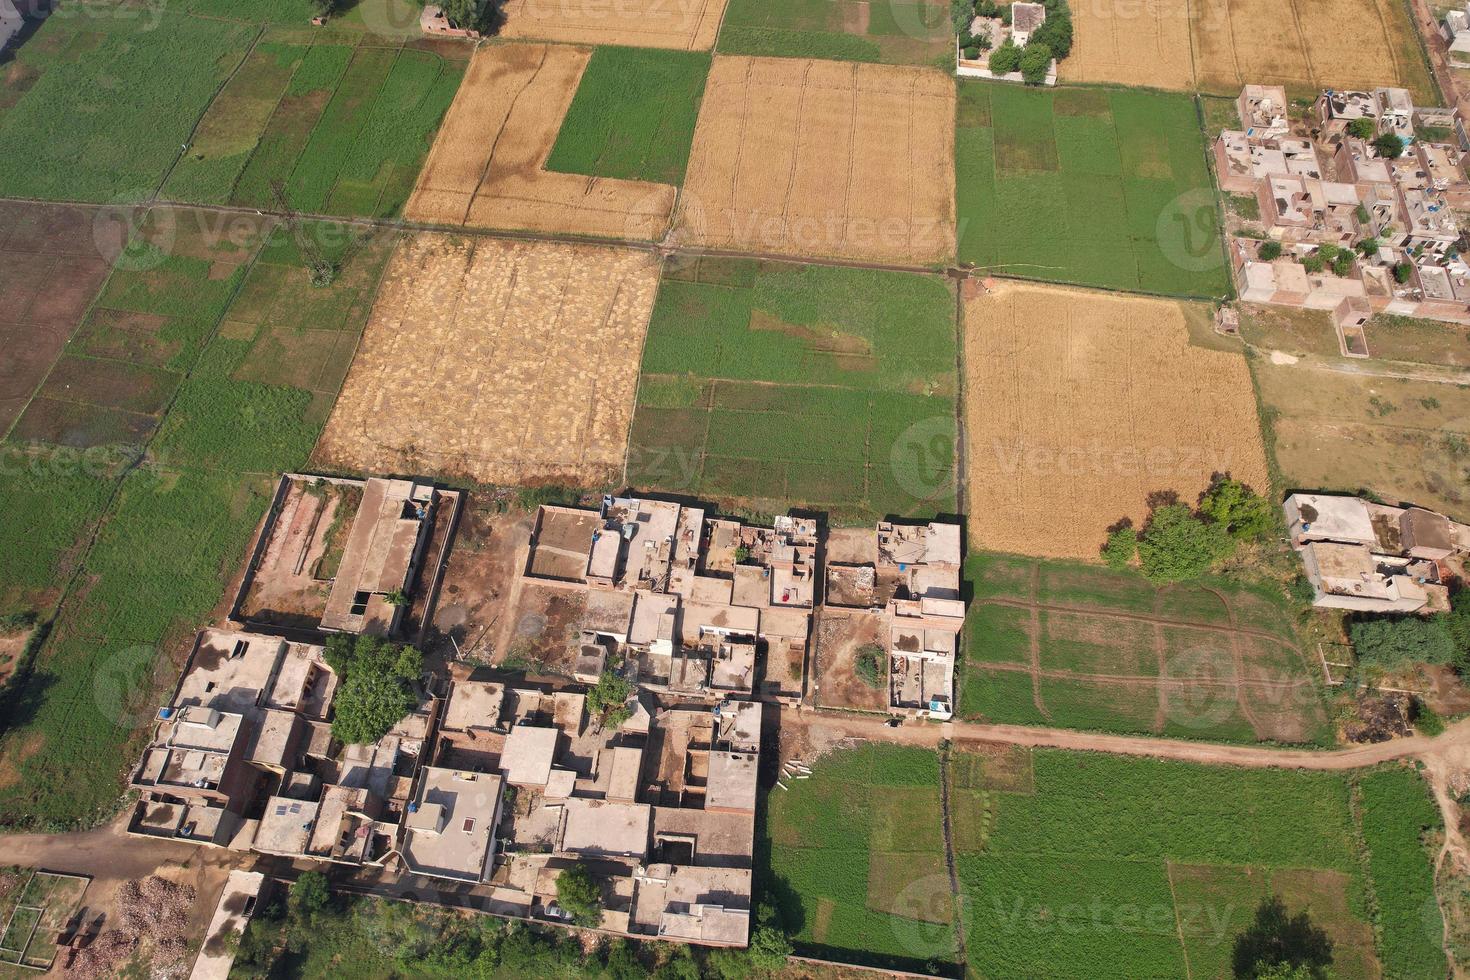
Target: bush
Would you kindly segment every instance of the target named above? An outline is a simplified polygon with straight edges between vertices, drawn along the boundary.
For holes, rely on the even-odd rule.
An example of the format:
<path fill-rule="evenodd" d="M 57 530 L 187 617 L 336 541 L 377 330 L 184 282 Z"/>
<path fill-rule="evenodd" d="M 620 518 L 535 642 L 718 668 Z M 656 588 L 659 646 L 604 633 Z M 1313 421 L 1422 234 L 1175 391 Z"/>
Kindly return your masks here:
<path fill-rule="evenodd" d="M 621 725 L 629 716 L 627 703 L 633 692 L 627 680 L 613 671 L 604 669 L 597 684 L 587 693 L 587 707 L 589 714 L 599 717 L 603 723 L 616 727 Z"/>
<path fill-rule="evenodd" d="M 989 62 L 989 69 L 993 74 L 1002 75 L 1018 70 L 1023 52 L 1008 37 L 1005 42 L 990 55 Z"/>
<path fill-rule="evenodd" d="M 967 60 L 978 60 L 980 53 L 980 49 L 978 45 L 972 44 L 963 47 L 963 57 Z"/>
<path fill-rule="evenodd" d="M 1353 253 L 1347 250 L 1341 250 L 1332 261 L 1331 265 L 1333 273 L 1340 277 L 1346 277 L 1351 274 L 1354 262 Z"/>
<path fill-rule="evenodd" d="M 1400 261 L 1393 266 L 1393 275 L 1395 282 L 1401 285 L 1407 283 L 1410 279 L 1412 271 L 1412 267 L 1410 263 L 1406 261 Z"/>
<path fill-rule="evenodd" d="M 1373 139 L 1376 130 L 1374 121 L 1371 119 L 1361 118 L 1350 121 L 1347 125 L 1346 130 L 1347 134 L 1358 139 L 1367 140 Z"/>
<path fill-rule="evenodd" d="M 1131 524 L 1118 527 L 1111 532 L 1101 550 L 1101 554 L 1106 564 L 1115 569 L 1123 569 L 1129 565 L 1137 553 L 1137 536 Z"/>
<path fill-rule="evenodd" d="M 1029 85 L 1040 85 L 1044 84 L 1052 58 L 1052 51 L 1044 44 L 1033 41 L 1025 47 L 1019 61 L 1019 66 L 1024 82 Z"/>
<path fill-rule="evenodd" d="M 1426 703 L 1417 697 L 1414 702 L 1414 724 L 1420 733 L 1432 737 L 1442 734 L 1446 728 L 1446 720 Z"/>
<path fill-rule="evenodd" d="M 602 902 L 600 889 L 593 879 L 589 868 L 585 863 L 579 862 L 560 873 L 557 880 L 557 902 L 571 917 L 575 924 L 585 927 L 596 927 L 601 921 Z"/>
<path fill-rule="evenodd" d="M 976 8 L 974 0 L 951 0 L 950 15 L 955 34 L 959 35 L 967 33 L 971 23 L 976 13 Z"/>
<path fill-rule="evenodd" d="M 1308 255 L 1302 258 L 1301 263 L 1306 271 L 1314 274 L 1322 272 L 1325 266 L 1325 259 L 1319 250 Z"/>
<path fill-rule="evenodd" d="M 854 673 L 865 685 L 871 688 L 878 688 L 882 685 L 884 670 L 884 652 L 881 647 L 870 644 L 862 647 L 858 650 L 855 658 Z"/>
<path fill-rule="evenodd" d="M 1269 240 L 1262 243 L 1259 249 L 1258 254 L 1259 258 L 1265 261 L 1271 261 L 1277 259 L 1282 253 L 1282 247 L 1280 243 L 1274 240 Z"/>
<path fill-rule="evenodd" d="M 1275 522 L 1275 509 L 1271 502 L 1240 482 L 1229 478 L 1223 478 L 1216 481 L 1202 497 L 1199 512 L 1225 527 L 1232 538 L 1243 541 L 1257 541 L 1269 533 Z"/>
<path fill-rule="evenodd" d="M 1225 526 L 1217 522 L 1200 520 L 1183 504 L 1170 504 L 1156 508 L 1137 545 L 1144 574 L 1153 582 L 1170 582 L 1197 578 L 1233 552 L 1234 544 Z"/>
<path fill-rule="evenodd" d="M 1438 616 L 1430 618 L 1409 616 L 1398 618 L 1380 618 L 1354 622 L 1350 628 L 1350 637 L 1360 665 L 1378 667 L 1388 671 L 1397 671 L 1416 664 L 1444 665 L 1455 661 L 1456 648 L 1446 617 Z"/>
<path fill-rule="evenodd" d="M 1374 237 L 1368 237 L 1358 242 L 1355 247 L 1358 253 L 1365 258 L 1370 258 L 1377 254 L 1381 246 L 1380 242 Z"/>

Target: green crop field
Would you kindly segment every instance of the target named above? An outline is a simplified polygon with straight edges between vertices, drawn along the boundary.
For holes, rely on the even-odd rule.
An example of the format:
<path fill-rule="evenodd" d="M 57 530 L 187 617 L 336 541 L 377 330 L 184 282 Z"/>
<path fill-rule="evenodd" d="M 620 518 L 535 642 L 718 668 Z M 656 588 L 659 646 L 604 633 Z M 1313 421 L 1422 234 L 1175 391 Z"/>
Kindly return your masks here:
<path fill-rule="evenodd" d="M 216 90 L 240 61 L 255 36 L 252 27 L 177 15 L 160 8 L 90 8 L 74 15 L 50 17 L 16 52 L 0 93 L 0 195 L 54 200 L 105 201 L 147 199 L 157 188 Z"/>
<path fill-rule="evenodd" d="M 561 172 L 682 185 L 705 84 L 711 61 L 707 53 L 598 46 L 593 53 L 547 161 L 547 169 Z"/>
<path fill-rule="evenodd" d="M 757 838 L 759 873 L 800 953 L 920 970 L 926 962 L 953 963 L 956 959 L 952 894 L 944 863 L 938 758 L 932 751 L 874 744 L 824 757 L 811 780 L 790 780 L 791 791 L 771 793 L 765 832 Z"/>
<path fill-rule="evenodd" d="M 304 465 L 345 371 L 393 242 L 391 235 L 351 241 L 332 228 L 307 225 L 300 229 L 343 263 L 331 286 L 313 287 L 295 237 L 267 219 L 155 209 L 62 357 L 88 364 L 104 390 L 130 392 L 140 366 L 167 378 L 168 393 L 139 465 L 87 485 L 76 501 L 35 505 L 56 554 L 73 551 L 88 521 L 88 504 L 103 508 L 97 539 L 81 557 L 77 586 L 63 597 L 50 635 L 35 660 L 0 697 L 0 826 L 68 826 L 101 817 L 119 796 L 119 782 L 151 720 L 158 689 L 174 683 L 173 653 L 218 603 L 267 504 L 276 473 Z M 0 575 L 23 584 L 47 573 L 44 558 L 0 565 Z M 41 469 L 26 485 L 34 494 L 62 496 L 76 488 Z"/>
<path fill-rule="evenodd" d="M 1332 734 L 1316 677 L 1300 651 L 1293 603 L 1274 586 L 1220 579 L 1158 588 L 1136 573 L 1082 564 L 979 553 L 969 558 L 966 571 L 973 596 L 966 623 L 959 703 L 961 717 L 992 722 L 1056 726 L 1128 734 L 1158 734 L 1220 741 L 1331 744 Z"/>
<path fill-rule="evenodd" d="M 909 65 L 932 65 L 951 70 L 954 62 L 954 37 L 950 27 L 947 4 L 930 0 L 898 0 L 872 4 L 847 0 L 729 0 L 716 49 L 722 54 L 811 58 Z"/>
<path fill-rule="evenodd" d="M 1220 240 L 1215 192 L 1207 165 L 1205 141 L 1191 96 L 1148 91 L 1071 88 L 1052 91 L 1004 83 L 960 82 L 956 139 L 956 204 L 960 228 L 958 252 L 960 261 L 1007 274 L 1043 280 L 1183 296 L 1216 297 L 1225 295 L 1230 283 Z"/>
<path fill-rule="evenodd" d="M 709 258 L 666 269 L 649 328 L 630 443 L 628 481 L 636 487 L 698 494 L 768 513 L 798 506 L 828 509 L 836 521 L 867 522 L 875 515 L 947 512 L 954 510 L 953 441 L 956 385 L 954 295 L 943 279 L 918 275 Z"/>
<path fill-rule="evenodd" d="M 170 200 L 274 208 L 273 181 L 284 181 L 291 206 L 303 212 L 388 217 L 397 213 L 408 196 L 465 69 L 469 49 L 446 47 L 432 51 L 352 45 L 353 35 L 336 34 L 347 43 L 288 43 L 266 40 L 256 45 L 203 117 L 191 145 L 169 177 L 162 193 Z"/>
<path fill-rule="evenodd" d="M 1278 894 L 1291 913 L 1303 911 L 1331 938 L 1335 976 L 1406 976 L 1443 975 L 1445 959 L 1434 941 L 1439 915 L 1432 902 L 1431 854 L 1420 837 L 1439 822 L 1422 782 L 1411 769 L 1391 767 L 1351 774 L 1241 769 L 1083 753 L 995 746 L 953 751 L 949 762 L 950 827 L 963 901 L 956 919 L 939 828 L 931 826 L 938 808 L 935 755 L 916 749 L 871 745 L 828 754 L 815 762 L 813 776 L 772 792 L 758 844 L 761 875 L 800 952 L 850 962 L 915 969 L 955 962 L 951 922 L 966 929 L 967 975 L 1021 977 L 1229 977 L 1234 943 L 1266 896 Z M 1353 797 L 1382 813 L 1358 823 Z M 873 875 L 879 868 L 895 878 L 880 884 Z"/>

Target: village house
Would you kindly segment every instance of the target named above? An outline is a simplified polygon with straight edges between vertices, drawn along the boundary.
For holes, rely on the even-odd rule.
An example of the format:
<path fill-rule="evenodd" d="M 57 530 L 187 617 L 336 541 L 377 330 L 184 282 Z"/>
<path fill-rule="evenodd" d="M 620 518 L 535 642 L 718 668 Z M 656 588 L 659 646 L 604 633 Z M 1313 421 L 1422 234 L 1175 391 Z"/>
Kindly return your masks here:
<path fill-rule="evenodd" d="M 1237 109 L 1244 131 L 1242 135 L 1251 138 L 1268 139 L 1287 135 L 1289 130 L 1287 97 L 1284 87 L 1246 84 L 1237 100 Z"/>
<path fill-rule="evenodd" d="M 1384 506 L 1355 497 L 1319 494 L 1292 494 L 1283 504 L 1292 546 L 1301 554 L 1306 574 L 1313 587 L 1316 606 L 1374 613 L 1407 613 L 1444 611 L 1450 606 L 1441 563 L 1452 556 L 1470 551 L 1470 527 L 1452 522 L 1444 516 L 1421 508 Z"/>
<path fill-rule="evenodd" d="M 1449 59 L 1457 67 L 1470 67 L 1470 4 L 1466 4 L 1464 8 L 1451 9 L 1444 16 L 1440 25 L 1440 33 L 1447 43 Z"/>

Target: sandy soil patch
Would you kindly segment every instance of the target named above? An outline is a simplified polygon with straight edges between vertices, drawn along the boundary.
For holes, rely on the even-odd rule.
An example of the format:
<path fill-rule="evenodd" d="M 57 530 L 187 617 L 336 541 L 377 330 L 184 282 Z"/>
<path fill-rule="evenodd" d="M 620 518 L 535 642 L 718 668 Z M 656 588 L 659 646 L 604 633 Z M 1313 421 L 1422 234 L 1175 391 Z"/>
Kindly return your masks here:
<path fill-rule="evenodd" d="M 1389 0 L 1295 0 L 1286 6 L 1269 0 L 1102 0 L 1073 5 L 1075 36 L 1073 52 L 1060 66 L 1062 80 L 1198 90 L 1234 96 L 1245 83 L 1282 84 L 1312 91 L 1324 87 L 1367 88 L 1388 84 L 1404 85 L 1427 99 L 1432 89 L 1405 5 Z"/>
<path fill-rule="evenodd" d="M 713 47 L 728 0 L 620 0 L 616 3 L 598 3 L 585 0 L 509 0 L 504 9 L 506 21 L 500 33 L 501 37 L 593 44 L 605 44 L 690 50 L 708 50 Z"/>
<path fill-rule="evenodd" d="M 1172 89 L 1191 89 L 1195 79 L 1190 40 L 1189 8 L 1184 0 L 1119 0 L 1113 3 L 1092 0 L 1072 5 L 1075 41 L 1071 54 L 1058 66 L 1062 81 L 1090 83 L 1114 83 Z"/>
<path fill-rule="evenodd" d="M 656 239 L 663 233 L 674 205 L 675 189 L 669 185 L 549 172 L 544 167 L 591 55 L 590 49 L 561 45 L 503 44 L 478 48 L 437 138 L 404 213 L 412 220 L 462 226 L 571 233 L 645 240 Z"/>
<path fill-rule="evenodd" d="M 1096 559 L 1108 527 L 1126 516 L 1139 526 L 1147 516 L 1149 494 L 1170 490 L 1192 503 L 1216 472 L 1227 472 L 1259 490 L 1270 486 L 1248 368 L 1242 356 L 1190 346 L 1183 303 L 1057 288 L 1001 283 L 989 294 L 966 301 L 966 413 L 971 547 L 1049 557 Z"/>
<path fill-rule="evenodd" d="M 955 247 L 954 150 L 955 87 L 950 76 L 928 69 L 806 60 L 716 56 L 709 76 L 674 231 L 687 244 L 761 252 L 915 263 L 938 262 L 952 256 Z"/>
<path fill-rule="evenodd" d="M 319 462 L 353 471 L 438 474 L 500 484 L 565 482 L 597 487 L 621 477 L 643 342 L 658 283 L 658 259 L 644 252 L 599 246 L 461 239 L 438 233 L 407 238 L 393 257 L 349 375 L 314 455 Z"/>

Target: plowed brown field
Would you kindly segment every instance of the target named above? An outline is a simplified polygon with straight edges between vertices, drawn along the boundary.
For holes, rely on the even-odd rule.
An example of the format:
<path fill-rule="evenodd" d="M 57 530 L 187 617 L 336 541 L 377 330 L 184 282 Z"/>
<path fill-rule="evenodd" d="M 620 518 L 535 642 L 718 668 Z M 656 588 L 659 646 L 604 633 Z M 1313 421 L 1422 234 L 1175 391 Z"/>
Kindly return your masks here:
<path fill-rule="evenodd" d="M 658 260 L 646 252 L 599 246 L 515 242 L 426 234 L 407 239 L 391 261 L 358 353 L 314 456 L 323 464 L 367 472 L 427 472 L 503 484 L 561 482 L 593 487 L 621 476 L 643 342 L 658 283 Z"/>
<path fill-rule="evenodd" d="M 684 243 L 700 246 L 798 255 L 912 263 L 941 262 L 954 254 L 954 82 L 948 75 L 927 69 L 807 60 L 716 56 L 706 90 L 674 231 Z"/>
<path fill-rule="evenodd" d="M 1075 29 L 1074 50 L 1060 67 L 1062 80 L 1185 89 L 1235 96 L 1244 83 L 1285 84 L 1305 94 L 1324 87 L 1353 88 L 1398 85 L 1409 88 L 1420 102 L 1438 101 L 1407 6 L 1399 0 L 1290 0 L 1286 5 L 1272 0 L 1090 0 L 1072 5 Z"/>
<path fill-rule="evenodd" d="M 478 48 L 404 212 L 412 220 L 470 227 L 569 233 L 653 241 L 663 233 L 674 205 L 675 189 L 669 185 L 549 172 L 544 167 L 591 54 L 589 49 L 561 45 L 505 44 Z"/>
<path fill-rule="evenodd" d="M 538 0 L 510 0 L 505 6 L 506 23 L 500 33 L 502 37 L 594 44 L 605 44 L 707 51 L 713 47 L 726 6 L 725 0 Z"/>
<path fill-rule="evenodd" d="M 1096 559 L 1108 527 L 1126 516 L 1139 527 L 1148 514 L 1148 496 L 1170 490 L 1191 504 L 1216 472 L 1226 472 L 1263 492 L 1270 488 L 1249 370 L 1242 356 L 1191 346 L 1182 303 L 1058 288 L 1001 283 L 987 295 L 965 301 L 967 464 L 972 548 L 1044 556 Z"/>

